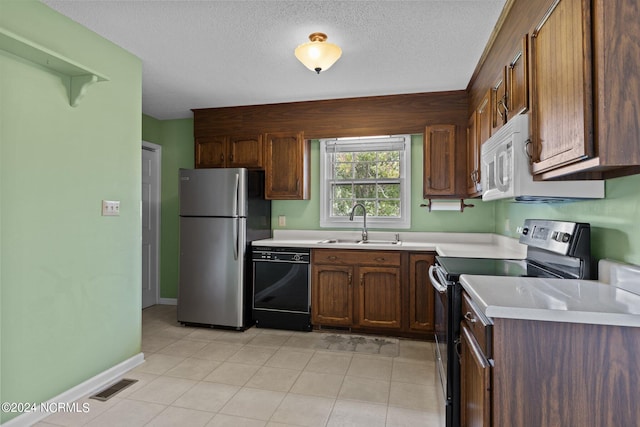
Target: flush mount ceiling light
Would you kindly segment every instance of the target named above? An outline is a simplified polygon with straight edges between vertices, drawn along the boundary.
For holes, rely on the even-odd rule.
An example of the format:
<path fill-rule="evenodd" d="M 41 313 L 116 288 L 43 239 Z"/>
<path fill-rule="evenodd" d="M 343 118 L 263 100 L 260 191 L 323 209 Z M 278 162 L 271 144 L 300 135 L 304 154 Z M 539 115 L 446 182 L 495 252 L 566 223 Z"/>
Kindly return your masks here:
<path fill-rule="evenodd" d="M 340 57 L 342 52 L 341 48 L 334 44 L 326 42 L 327 35 L 323 33 L 317 32 L 309 35 L 310 42 L 299 45 L 295 50 L 295 55 L 298 60 L 309 69 L 319 74 L 322 71 L 329 69 Z"/>

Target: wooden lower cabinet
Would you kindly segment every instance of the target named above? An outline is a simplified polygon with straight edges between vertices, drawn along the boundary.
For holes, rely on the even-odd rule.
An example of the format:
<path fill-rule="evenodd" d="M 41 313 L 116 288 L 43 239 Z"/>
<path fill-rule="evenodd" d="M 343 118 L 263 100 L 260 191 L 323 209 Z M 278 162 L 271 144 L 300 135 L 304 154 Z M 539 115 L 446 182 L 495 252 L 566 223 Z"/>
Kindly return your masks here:
<path fill-rule="evenodd" d="M 353 291 L 352 287 L 354 267 L 346 265 L 314 265 L 312 267 L 312 313 L 313 323 L 317 324 L 337 326 L 351 326 L 353 323 Z"/>
<path fill-rule="evenodd" d="M 569 426 L 636 426 L 640 417 L 640 406 L 636 403 L 640 392 L 640 360 L 637 356 L 640 351 L 640 327 L 500 318 L 492 318 L 489 330 L 481 317 L 465 306 L 468 296 L 463 294 L 463 316 L 460 341 L 461 385 L 461 426 L 527 426 L 546 427 Z"/>
<path fill-rule="evenodd" d="M 469 328 L 462 324 L 461 329 L 460 345 L 461 383 L 461 411 L 460 418 L 462 427 L 489 427 L 491 424 L 490 418 L 491 404 L 490 385 L 491 371 L 490 365 L 486 357 L 483 353 Z"/>
<path fill-rule="evenodd" d="M 376 267 L 358 266 L 359 276 L 359 296 L 358 325 L 364 327 L 369 327 L 399 329 L 401 326 L 401 280 L 400 267 Z"/>
<path fill-rule="evenodd" d="M 409 253 L 409 296 L 408 300 L 409 304 L 409 326 L 410 331 L 423 332 L 430 335 L 434 332 L 434 313 L 435 293 L 429 279 L 429 267 L 435 263 L 435 256 L 431 253 Z"/>
<path fill-rule="evenodd" d="M 434 324 L 434 291 L 428 279 L 428 270 L 435 257 L 433 253 L 409 253 L 398 251 L 314 249 L 312 253 L 312 325 L 319 327 L 345 327 L 363 331 L 387 333 L 395 335 L 432 338 Z"/>

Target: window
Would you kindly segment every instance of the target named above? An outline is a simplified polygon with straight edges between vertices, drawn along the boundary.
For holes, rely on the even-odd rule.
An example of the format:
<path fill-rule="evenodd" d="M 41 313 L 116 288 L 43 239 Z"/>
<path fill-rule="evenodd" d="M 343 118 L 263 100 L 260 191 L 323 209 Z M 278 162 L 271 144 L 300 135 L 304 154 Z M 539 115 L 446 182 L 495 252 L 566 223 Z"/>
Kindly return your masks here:
<path fill-rule="evenodd" d="M 362 203 L 367 209 L 367 225 L 372 228 L 410 228 L 410 157 L 411 139 L 410 135 L 391 136 L 327 139 L 320 140 L 321 175 L 320 202 L 321 207 L 320 220 L 321 227 L 359 227 L 353 221 L 349 221 L 350 212 L 355 203 Z M 357 210 L 355 215 L 362 216 L 361 210 Z"/>

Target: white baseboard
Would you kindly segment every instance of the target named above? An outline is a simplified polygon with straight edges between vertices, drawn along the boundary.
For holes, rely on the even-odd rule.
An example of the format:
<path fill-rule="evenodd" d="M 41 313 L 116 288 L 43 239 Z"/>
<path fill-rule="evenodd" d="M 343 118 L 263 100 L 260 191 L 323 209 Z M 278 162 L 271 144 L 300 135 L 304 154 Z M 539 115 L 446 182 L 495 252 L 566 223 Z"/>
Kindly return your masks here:
<path fill-rule="evenodd" d="M 117 381 L 127 372 L 144 362 L 144 353 L 139 353 L 134 356 L 114 366 L 45 402 L 45 406 L 47 404 L 70 403 L 99 391 L 109 385 Z M 0 425 L 3 427 L 15 427 L 30 426 L 42 420 L 52 414 L 37 411 L 24 413 Z"/>
<path fill-rule="evenodd" d="M 160 298 L 159 303 L 159 304 L 168 305 L 177 305 L 177 298 Z"/>

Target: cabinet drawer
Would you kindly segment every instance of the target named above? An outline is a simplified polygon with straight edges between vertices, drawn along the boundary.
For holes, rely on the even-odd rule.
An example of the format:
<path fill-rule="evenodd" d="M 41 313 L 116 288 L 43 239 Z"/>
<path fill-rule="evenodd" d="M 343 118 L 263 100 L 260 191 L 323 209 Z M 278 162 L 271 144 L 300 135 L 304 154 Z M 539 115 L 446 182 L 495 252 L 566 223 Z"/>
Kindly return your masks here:
<path fill-rule="evenodd" d="M 462 323 L 467 326 L 484 354 L 488 359 L 492 357 L 492 325 L 486 317 L 485 315 L 480 312 L 466 292 L 463 292 L 462 297 Z"/>
<path fill-rule="evenodd" d="M 312 251 L 312 264 L 319 264 L 351 265 L 355 264 L 362 265 L 387 266 L 400 266 L 400 252 L 392 251 L 355 250 L 343 250 L 317 249 Z"/>

